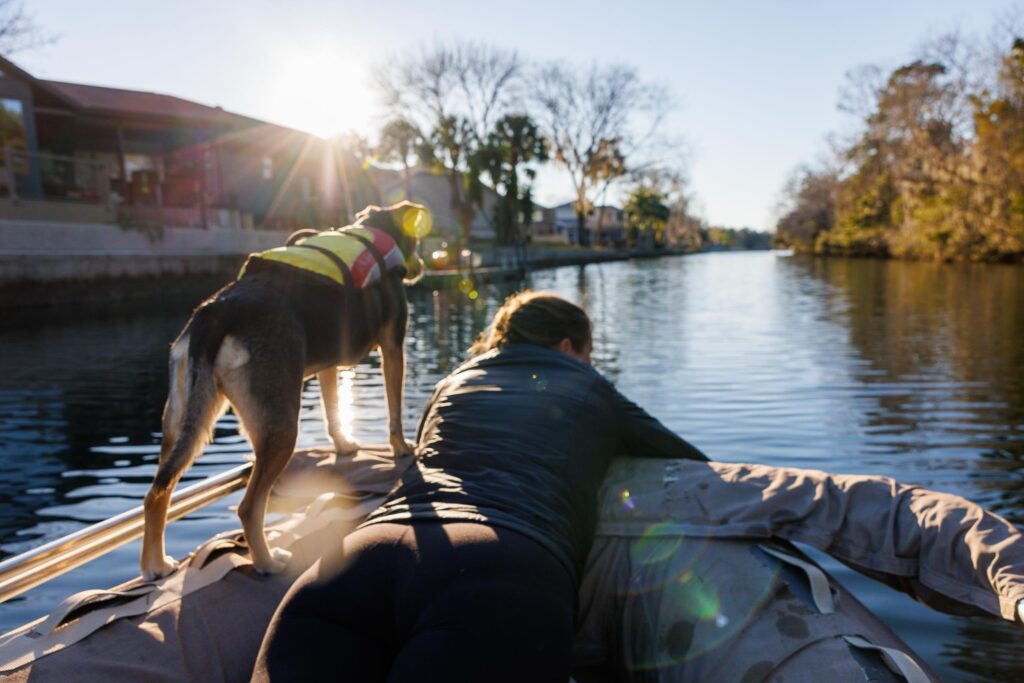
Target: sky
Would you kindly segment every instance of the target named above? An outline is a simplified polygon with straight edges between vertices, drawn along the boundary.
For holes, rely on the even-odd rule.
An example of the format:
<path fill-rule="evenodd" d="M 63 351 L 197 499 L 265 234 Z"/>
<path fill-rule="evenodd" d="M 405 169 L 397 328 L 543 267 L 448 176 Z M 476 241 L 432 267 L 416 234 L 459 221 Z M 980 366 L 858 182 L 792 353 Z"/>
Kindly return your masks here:
<path fill-rule="evenodd" d="M 373 138 L 383 119 L 368 80 L 372 65 L 425 42 L 467 39 L 515 49 L 526 59 L 632 64 L 646 80 L 665 85 L 675 106 L 665 125 L 665 135 L 683 140 L 688 175 L 702 215 L 712 224 L 772 229 L 779 192 L 791 170 L 822 152 L 828 132 L 851 128 L 854 122 L 835 108 L 846 71 L 870 62 L 892 68 L 908 61 L 927 37 L 956 28 L 984 35 L 998 14 L 1023 5 L 1024 0 L 861 0 L 854 2 L 783 0 L 632 2 L 523 1 L 513 4 L 443 0 L 246 0 L 178 0 L 168 3 L 110 0 L 92 4 L 80 0 L 25 0 L 39 27 L 58 37 L 54 44 L 13 56 L 14 61 L 37 77 L 166 93 L 326 136 L 351 129 Z M 569 200 L 573 193 L 563 170 L 549 167 L 539 176 L 534 198 L 547 206 Z"/>

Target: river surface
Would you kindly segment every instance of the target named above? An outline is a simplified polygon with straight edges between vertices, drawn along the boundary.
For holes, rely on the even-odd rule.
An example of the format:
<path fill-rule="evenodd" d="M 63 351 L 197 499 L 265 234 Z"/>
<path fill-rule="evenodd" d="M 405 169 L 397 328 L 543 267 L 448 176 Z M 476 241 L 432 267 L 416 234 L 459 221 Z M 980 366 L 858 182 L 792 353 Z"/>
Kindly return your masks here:
<path fill-rule="evenodd" d="M 596 322 L 594 363 L 630 397 L 716 459 L 879 475 L 965 496 L 1022 525 L 1024 513 L 1024 266 L 952 265 L 793 257 L 772 252 L 709 254 L 563 268 L 533 273 L 525 285 L 562 294 L 586 306 Z M 203 291 L 153 306 L 0 315 L 0 557 L 18 553 L 140 503 L 156 466 L 168 347 Z M 826 566 L 949 680 L 1024 680 L 1024 631 L 992 619 L 951 617 L 937 613 L 826 558 Z M 464 351 L 499 303 L 523 283 L 483 287 L 475 300 L 463 294 L 413 290 L 405 419 L 409 435 L 434 384 L 464 359 Z M 45 614 L 66 596 L 81 589 L 110 586 L 137 575 L 137 542 L 0 607 L 0 631 Z M 363 443 L 384 442 L 385 409 L 378 361 L 375 355 L 342 376 L 349 431 Z M 216 532 L 235 527 L 237 494 L 168 527 L 169 552 L 181 556 Z M 214 442 L 184 480 L 204 478 L 240 462 L 249 449 L 230 414 L 219 423 Z M 299 446 L 326 444 L 315 382 L 305 390 Z"/>

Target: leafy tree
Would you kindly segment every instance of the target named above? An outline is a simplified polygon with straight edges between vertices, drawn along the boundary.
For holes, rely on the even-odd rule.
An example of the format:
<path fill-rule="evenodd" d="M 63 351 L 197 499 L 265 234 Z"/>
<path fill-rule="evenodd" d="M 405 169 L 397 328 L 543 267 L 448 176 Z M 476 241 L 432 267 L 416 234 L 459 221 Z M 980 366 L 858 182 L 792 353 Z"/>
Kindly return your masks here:
<path fill-rule="evenodd" d="M 860 141 L 850 149 L 848 157 L 856 169 L 840 191 L 835 232 L 819 242 L 826 250 L 836 248 L 847 253 L 884 255 L 890 251 L 898 255 L 921 256 L 940 254 L 952 234 L 953 202 L 958 171 L 961 165 L 961 146 L 954 134 L 957 92 L 946 78 L 947 68 L 941 64 L 916 61 L 894 71 L 875 95 L 875 107 L 866 120 L 866 129 Z M 944 227 L 928 232 L 919 228 L 922 221 Z M 969 237 L 958 235 L 957 240 L 968 241 Z"/>
<path fill-rule="evenodd" d="M 878 68 L 859 69 L 843 95 L 840 107 L 861 117 L 864 125 L 857 137 L 843 148 L 839 167 L 828 171 L 799 171 L 785 188 L 782 215 L 777 226 L 777 242 L 822 253 L 958 260 L 1024 260 L 1024 42 L 1018 29 L 1010 50 L 994 59 L 979 58 L 980 50 L 956 34 L 943 36 L 925 46 L 921 58 L 886 74 Z"/>
<path fill-rule="evenodd" d="M 721 227 L 707 227 L 705 238 L 708 244 L 719 249 L 738 250 L 766 250 L 772 247 L 772 233 L 757 231 L 747 227 L 738 229 Z"/>
<path fill-rule="evenodd" d="M 381 131 L 378 145 L 376 149 L 378 157 L 387 162 L 399 163 L 402 167 L 405 189 L 404 199 L 412 199 L 411 169 L 416 163 L 418 158 L 423 155 L 425 140 L 418 128 L 404 118 L 396 118 L 387 122 Z"/>
<path fill-rule="evenodd" d="M 670 165 L 647 167 L 631 174 L 636 183 L 636 188 L 642 188 L 661 197 L 661 201 L 669 210 L 668 218 L 661 230 L 656 231 L 658 240 L 695 250 L 701 247 L 703 222 L 695 213 L 696 202 L 689 189 L 689 184 L 684 172 L 678 166 Z M 633 234 L 634 242 L 637 235 Z"/>
<path fill-rule="evenodd" d="M 985 242 L 985 256 L 992 258 L 1024 257 L 1024 40 L 1018 38 L 1002 61 L 999 73 L 996 93 L 985 92 L 975 98 L 975 120 L 977 139 L 974 150 L 976 170 L 979 182 L 975 197 L 978 213 L 984 222 Z"/>
<path fill-rule="evenodd" d="M 477 169 L 471 163 L 475 155 L 477 139 L 468 120 L 458 116 L 447 116 L 440 119 L 421 145 L 419 151 L 423 163 L 444 173 L 448 179 L 451 205 L 461 226 L 461 238 L 463 244 L 469 244 L 470 228 L 475 212 L 475 204 L 470 194 L 470 181 L 478 175 Z"/>
<path fill-rule="evenodd" d="M 819 171 L 806 167 L 800 167 L 789 179 L 784 190 L 784 198 L 780 208 L 782 215 L 776 226 L 776 245 L 784 247 L 792 247 L 795 251 L 806 252 L 813 251 L 817 238 L 833 228 L 836 209 L 836 201 L 839 188 L 839 179 L 835 171 L 823 170 Z"/>
<path fill-rule="evenodd" d="M 645 246 L 649 248 L 663 242 L 663 233 L 670 216 L 670 210 L 664 200 L 664 196 L 656 190 L 645 186 L 640 186 L 633 190 L 624 207 L 627 226 L 630 233 L 630 241 L 636 244 L 643 242 Z"/>
<path fill-rule="evenodd" d="M 779 241 L 790 241 L 799 249 L 812 244 L 815 251 L 850 255 L 946 258 L 959 251 L 970 251 L 978 236 L 966 202 L 969 181 L 965 174 L 968 144 L 962 126 L 963 79 L 952 76 L 945 64 L 919 60 L 896 69 L 884 80 L 873 70 L 860 70 L 861 84 L 847 91 L 842 108 L 865 113 L 863 132 L 841 155 L 845 165 L 839 174 L 805 175 L 786 190 L 791 194 L 789 208 L 778 224 Z M 869 101 L 856 103 L 852 94 Z"/>
<path fill-rule="evenodd" d="M 529 116 L 522 114 L 508 114 L 498 120 L 478 154 L 474 166 L 489 176 L 493 185 L 502 197 L 495 208 L 495 226 L 499 244 L 516 244 L 521 237 L 520 223 L 529 221 L 533 211 L 532 193 L 530 184 L 537 174 L 533 168 L 525 166 L 531 162 L 547 160 L 546 144 L 536 125 Z M 520 174 L 526 177 L 525 184 Z"/>

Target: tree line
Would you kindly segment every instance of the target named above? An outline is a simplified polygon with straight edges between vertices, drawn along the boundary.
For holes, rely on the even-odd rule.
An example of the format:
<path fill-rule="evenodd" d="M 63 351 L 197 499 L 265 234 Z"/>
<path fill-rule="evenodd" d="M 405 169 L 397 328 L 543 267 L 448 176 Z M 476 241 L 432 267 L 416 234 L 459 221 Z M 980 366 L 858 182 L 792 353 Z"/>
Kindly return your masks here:
<path fill-rule="evenodd" d="M 855 115 L 858 125 L 853 135 L 833 140 L 833 149 L 821 162 L 796 169 L 784 188 L 776 231 L 776 245 L 822 254 L 944 260 L 1024 261 L 1024 40 L 1020 22 L 998 24 L 989 43 L 957 34 L 943 35 L 924 44 L 916 60 L 889 71 L 869 65 L 850 73 L 839 107 Z"/>
<path fill-rule="evenodd" d="M 574 190 L 578 242 L 587 244 L 586 218 L 614 187 L 633 189 L 624 209 L 632 240 L 660 243 L 699 224 L 691 214 L 692 202 L 681 167 L 680 145 L 661 134 L 661 125 L 670 108 L 670 98 L 663 86 L 645 81 L 633 67 L 619 64 L 572 65 L 562 62 L 532 63 L 515 51 L 478 43 L 460 41 L 423 45 L 374 66 L 372 83 L 387 113 L 374 150 L 378 161 L 402 169 L 407 197 L 412 193 L 412 169 L 422 165 L 447 178 L 452 211 L 458 219 L 462 241 L 468 244 L 470 223 L 482 204 L 486 186 L 498 195 L 492 218 L 499 244 L 518 244 L 523 238 L 534 211 L 533 186 L 540 164 L 551 163 L 564 171 Z"/>

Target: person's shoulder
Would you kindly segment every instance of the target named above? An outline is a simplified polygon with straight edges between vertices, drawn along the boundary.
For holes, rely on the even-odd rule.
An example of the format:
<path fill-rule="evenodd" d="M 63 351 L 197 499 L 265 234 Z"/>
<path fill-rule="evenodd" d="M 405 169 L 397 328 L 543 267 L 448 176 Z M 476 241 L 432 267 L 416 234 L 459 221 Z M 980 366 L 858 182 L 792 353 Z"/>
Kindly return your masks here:
<path fill-rule="evenodd" d="M 500 349 L 496 348 L 469 358 L 453 370 L 450 374 L 454 375 L 469 369 L 482 365 L 489 365 L 498 356 Z"/>

